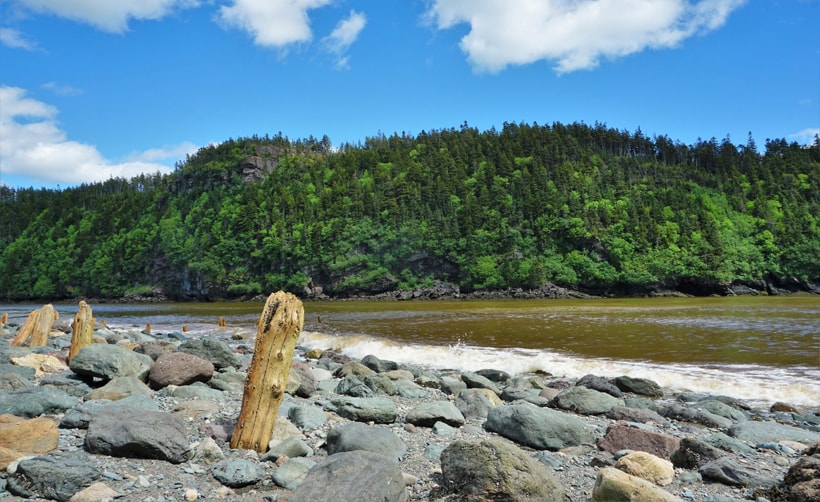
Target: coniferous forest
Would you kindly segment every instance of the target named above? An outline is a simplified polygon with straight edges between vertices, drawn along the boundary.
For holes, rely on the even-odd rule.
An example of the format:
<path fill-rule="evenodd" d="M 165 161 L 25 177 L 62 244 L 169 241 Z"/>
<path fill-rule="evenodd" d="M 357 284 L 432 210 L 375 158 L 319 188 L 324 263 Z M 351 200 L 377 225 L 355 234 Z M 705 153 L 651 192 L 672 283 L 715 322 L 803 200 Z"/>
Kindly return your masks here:
<path fill-rule="evenodd" d="M 710 295 L 728 284 L 743 284 L 765 291 L 813 289 L 820 276 L 820 138 L 808 147 L 777 138 L 758 148 L 751 134 L 743 144 L 713 139 L 686 145 L 668 138 L 584 123 L 542 125 L 505 123 L 500 130 L 479 131 L 465 123 L 458 128 L 366 138 L 363 142 L 333 147 L 328 137 L 291 140 L 282 135 L 234 139 L 205 147 L 176 165 L 174 172 L 89 183 L 67 189 L 0 189 L 0 294 L 6 300 L 59 299 L 82 297 L 114 298 L 160 290 L 172 299 L 208 299 L 248 297 L 282 289 L 304 294 L 306 289 L 337 297 L 430 287 L 439 281 L 457 286 L 464 292 L 558 285 L 599 294 L 631 295 L 666 290 Z"/>

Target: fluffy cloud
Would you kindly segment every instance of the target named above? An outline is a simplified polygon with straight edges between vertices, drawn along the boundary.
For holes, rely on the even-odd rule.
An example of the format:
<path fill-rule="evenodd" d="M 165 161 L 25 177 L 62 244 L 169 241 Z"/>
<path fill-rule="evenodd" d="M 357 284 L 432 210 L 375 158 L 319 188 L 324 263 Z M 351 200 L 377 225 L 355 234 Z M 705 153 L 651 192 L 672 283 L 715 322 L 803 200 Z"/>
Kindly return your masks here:
<path fill-rule="evenodd" d="M 17 30 L 9 28 L 0 27 L 0 44 L 4 45 L 11 48 L 18 48 L 32 51 L 37 50 L 37 45 L 31 41 L 27 40 L 23 34 Z"/>
<path fill-rule="evenodd" d="M 11 0 L 11 3 L 16 4 L 34 12 L 51 14 L 89 24 L 105 31 L 116 33 L 121 33 L 127 30 L 129 20 L 155 20 L 167 16 L 175 10 L 193 7 L 199 4 L 199 0 Z"/>
<path fill-rule="evenodd" d="M 349 68 L 349 57 L 345 55 L 350 47 L 356 40 L 366 24 L 366 16 L 361 12 L 351 11 L 349 16 L 338 23 L 332 32 L 328 36 L 323 39 L 323 45 L 327 51 L 337 56 L 336 66 L 340 69 L 345 69 Z"/>
<path fill-rule="evenodd" d="M 72 185 L 86 182 L 101 181 L 114 177 L 131 178 L 141 173 L 170 172 L 171 168 L 156 161 L 169 159 L 173 162 L 197 150 L 194 145 L 187 143 L 174 147 L 155 149 L 133 154 L 123 163 L 113 163 L 106 159 L 94 146 L 68 140 L 64 131 L 60 129 L 56 119 L 58 111 L 55 107 L 28 97 L 25 90 L 17 87 L 0 86 L 0 136 L 3 140 L 0 144 L 0 162 L 6 175 L 24 175 L 46 184 L 61 183 Z"/>
<path fill-rule="evenodd" d="M 820 128 L 806 128 L 796 133 L 790 134 L 789 137 L 797 141 L 801 144 L 808 145 L 812 145 L 815 141 L 815 137 L 820 135 Z"/>
<path fill-rule="evenodd" d="M 498 72 L 510 65 L 523 65 L 542 60 L 554 61 L 556 71 L 563 73 L 596 67 L 602 58 L 616 58 L 644 50 L 674 47 L 689 37 L 716 29 L 724 24 L 729 14 L 741 6 L 746 0 L 539 0 L 434 0 L 427 13 L 428 19 L 439 29 L 447 29 L 463 23 L 470 24 L 470 32 L 461 39 L 460 46 L 477 71 Z"/>
<path fill-rule="evenodd" d="M 307 11 L 330 4 L 333 0 L 234 0 L 232 5 L 220 7 L 218 18 L 226 27 L 239 29 L 247 32 L 253 36 L 254 43 L 260 46 L 280 48 L 292 43 L 310 41 L 312 37 Z"/>

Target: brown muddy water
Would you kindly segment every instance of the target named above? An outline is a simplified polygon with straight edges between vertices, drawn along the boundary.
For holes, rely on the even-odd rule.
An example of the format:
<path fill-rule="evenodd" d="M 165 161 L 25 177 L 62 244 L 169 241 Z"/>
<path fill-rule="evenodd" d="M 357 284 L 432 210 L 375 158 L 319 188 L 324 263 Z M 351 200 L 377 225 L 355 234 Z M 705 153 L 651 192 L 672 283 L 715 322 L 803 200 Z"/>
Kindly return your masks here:
<path fill-rule="evenodd" d="M 629 375 L 651 378 L 668 387 L 696 392 L 722 393 L 745 399 L 765 401 L 786 401 L 809 406 L 820 406 L 820 296 L 794 295 L 779 297 L 689 298 L 573 300 L 432 301 L 400 302 L 345 301 L 305 302 L 306 321 L 300 344 L 310 347 L 338 349 L 356 358 L 369 354 L 403 363 L 464 370 L 495 368 L 517 373 L 539 370 L 574 379 L 589 373 L 607 376 Z M 121 329 L 141 328 L 149 321 L 155 331 L 181 331 L 187 325 L 189 336 L 255 334 L 255 320 L 262 310 L 262 303 L 171 303 L 153 305 L 92 304 L 95 317 Z M 0 312 L 8 312 L 12 321 L 22 322 L 30 310 L 41 305 L 0 305 Z M 61 316 L 73 317 L 77 307 L 73 304 L 57 304 Z M 225 317 L 228 327 L 218 328 L 219 317 Z"/>

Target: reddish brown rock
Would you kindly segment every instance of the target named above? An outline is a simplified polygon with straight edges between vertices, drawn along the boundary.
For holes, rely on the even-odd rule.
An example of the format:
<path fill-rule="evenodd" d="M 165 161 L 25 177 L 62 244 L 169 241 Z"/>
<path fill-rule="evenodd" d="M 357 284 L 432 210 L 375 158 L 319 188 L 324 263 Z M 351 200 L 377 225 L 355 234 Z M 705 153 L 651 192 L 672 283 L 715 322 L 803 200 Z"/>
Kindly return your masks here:
<path fill-rule="evenodd" d="M 44 454 L 56 449 L 58 445 L 59 435 L 57 424 L 53 420 L 43 417 L 34 418 L 29 420 L 9 414 L 2 414 L 0 418 L 0 470 L 4 470 L 11 462 L 23 456 L 38 455 Z"/>
<path fill-rule="evenodd" d="M 183 352 L 173 352 L 159 355 L 152 366 L 148 377 L 150 386 L 155 389 L 160 389 L 170 385 L 187 385 L 196 382 L 206 382 L 212 378 L 214 371 L 214 365 L 210 362 L 195 355 Z"/>
<path fill-rule="evenodd" d="M 606 434 L 598 443 L 598 447 L 602 450 L 612 453 L 622 450 L 631 450 L 647 452 L 664 459 L 670 459 L 671 455 L 680 447 L 680 440 L 669 435 L 641 429 L 618 423 L 608 427 Z"/>

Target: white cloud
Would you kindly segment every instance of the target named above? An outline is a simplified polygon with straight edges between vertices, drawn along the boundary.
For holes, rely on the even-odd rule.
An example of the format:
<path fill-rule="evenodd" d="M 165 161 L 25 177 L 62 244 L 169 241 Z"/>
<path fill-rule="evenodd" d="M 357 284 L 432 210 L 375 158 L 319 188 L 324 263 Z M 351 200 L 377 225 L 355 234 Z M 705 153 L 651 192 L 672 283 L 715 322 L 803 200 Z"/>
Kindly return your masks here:
<path fill-rule="evenodd" d="M 142 173 L 171 172 L 172 168 L 156 161 L 167 159 L 173 161 L 182 159 L 185 153 L 193 153 L 197 148 L 190 143 L 132 154 L 125 162 L 117 163 L 107 160 L 94 146 L 69 140 L 60 128 L 56 119 L 58 111 L 55 107 L 26 96 L 26 90 L 16 87 L 0 86 L 0 164 L 3 174 L 25 176 L 46 184 L 60 183 L 73 184 L 106 180 L 112 177 L 120 177 L 129 179 Z"/>
<path fill-rule="evenodd" d="M 800 143 L 800 144 L 809 145 L 813 144 L 815 140 L 815 136 L 820 136 L 820 128 L 807 128 L 797 132 L 789 135 L 789 138 L 792 138 Z"/>
<path fill-rule="evenodd" d="M 462 23 L 470 24 L 470 32 L 461 39 L 460 45 L 476 71 L 497 72 L 511 65 L 523 65 L 543 60 L 554 61 L 556 72 L 563 73 L 596 67 L 602 58 L 617 58 L 648 49 L 675 47 L 688 37 L 716 29 L 724 24 L 729 14 L 744 4 L 746 0 L 704 0 L 693 2 L 689 0 L 509 0 L 502 2 L 494 0 L 434 0 L 426 15 L 438 29 L 447 29 Z"/>
<path fill-rule="evenodd" d="M 349 69 L 349 58 L 346 54 L 350 47 L 356 40 L 366 24 L 366 16 L 362 13 L 351 10 L 350 14 L 347 18 L 340 21 L 331 33 L 322 40 L 325 50 L 337 56 L 336 66 L 340 69 Z"/>
<path fill-rule="evenodd" d="M 37 45 L 33 42 L 27 40 L 23 34 L 17 30 L 9 28 L 0 27 L 0 44 L 4 45 L 11 48 L 18 48 L 30 51 L 38 50 Z"/>
<path fill-rule="evenodd" d="M 220 6 L 218 18 L 226 27 L 239 29 L 247 32 L 253 36 L 254 43 L 259 46 L 280 48 L 293 43 L 310 41 L 312 37 L 307 11 L 330 4 L 333 0 L 233 0 L 233 4 L 229 6 Z"/>
<path fill-rule="evenodd" d="M 11 1 L 33 12 L 51 14 L 89 24 L 104 31 L 116 33 L 126 32 L 130 20 L 155 20 L 163 18 L 178 9 L 193 7 L 199 5 L 199 0 L 11 0 Z"/>
<path fill-rule="evenodd" d="M 54 81 L 50 81 L 40 86 L 42 88 L 63 96 L 69 96 L 82 94 L 82 90 L 73 87 L 69 85 L 61 85 Z"/>

